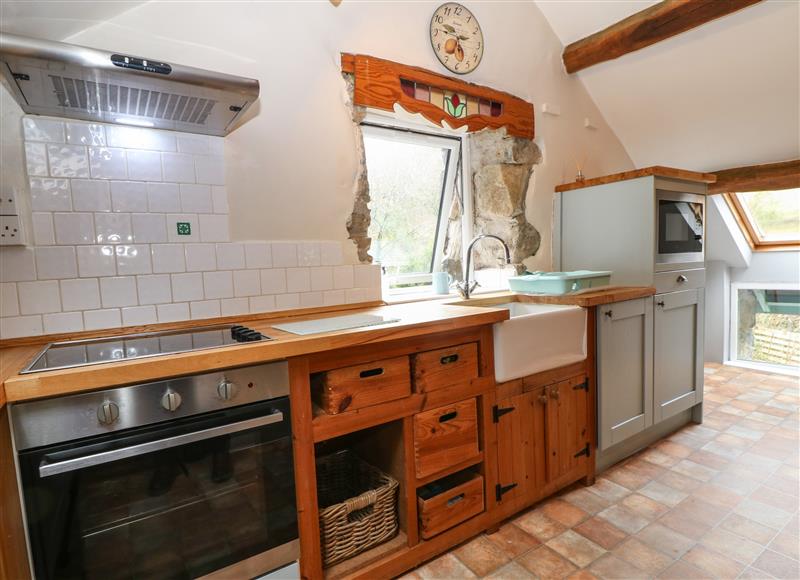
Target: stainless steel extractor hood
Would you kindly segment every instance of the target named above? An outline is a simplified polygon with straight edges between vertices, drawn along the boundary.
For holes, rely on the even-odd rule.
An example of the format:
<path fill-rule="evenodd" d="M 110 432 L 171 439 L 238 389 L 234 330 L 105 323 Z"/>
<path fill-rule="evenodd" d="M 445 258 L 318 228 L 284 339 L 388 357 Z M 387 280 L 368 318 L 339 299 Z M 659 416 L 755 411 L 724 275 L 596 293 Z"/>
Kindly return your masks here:
<path fill-rule="evenodd" d="M 0 33 L 0 68 L 14 97 L 26 113 L 130 125 L 222 136 L 230 132 L 236 120 L 258 97 L 260 84 L 257 80 L 139 57 L 68 44 Z"/>

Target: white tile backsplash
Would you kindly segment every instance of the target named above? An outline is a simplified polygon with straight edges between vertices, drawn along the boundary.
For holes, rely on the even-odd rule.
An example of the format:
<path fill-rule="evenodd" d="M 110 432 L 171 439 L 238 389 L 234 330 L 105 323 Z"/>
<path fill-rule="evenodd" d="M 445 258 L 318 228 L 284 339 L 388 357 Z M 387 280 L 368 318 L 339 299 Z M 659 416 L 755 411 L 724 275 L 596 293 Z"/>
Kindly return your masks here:
<path fill-rule="evenodd" d="M 178 153 L 162 153 L 163 180 L 167 182 L 188 183 L 195 183 L 196 179 L 194 165 L 194 156 L 188 154 Z"/>
<path fill-rule="evenodd" d="M 0 317 L 13 316 L 17 316 L 19 313 L 19 305 L 17 295 L 17 285 L 13 283 L 0 283 Z"/>
<path fill-rule="evenodd" d="M 79 311 L 97 309 L 101 308 L 98 280 L 93 278 L 87 279 L 77 279 L 61 280 L 60 287 L 63 310 L 68 311 Z"/>
<path fill-rule="evenodd" d="M 54 177 L 64 177 L 89 178 L 89 168 L 86 147 L 74 145 L 47 145 L 47 154 L 49 162 L 49 167 L 50 175 Z"/>
<path fill-rule="evenodd" d="M 123 245 L 115 246 L 117 265 L 117 270 L 119 275 L 126 275 L 149 274 L 152 270 L 151 266 L 150 247 L 146 245 Z"/>
<path fill-rule="evenodd" d="M 154 304 L 164 304 L 172 302 L 172 296 L 170 275 L 166 274 L 155 275 L 137 276 L 137 287 L 139 303 L 143 305 Z"/>
<path fill-rule="evenodd" d="M 33 236 L 35 245 L 40 246 L 55 245 L 55 236 L 53 222 L 53 215 L 48 212 L 33 212 L 32 216 Z"/>
<path fill-rule="evenodd" d="M 132 181 L 110 181 L 110 187 L 113 212 L 148 212 L 147 191 L 146 183 Z"/>
<path fill-rule="evenodd" d="M 138 304 L 138 298 L 136 286 L 136 279 L 132 276 L 121 276 L 117 277 L 100 278 L 100 283 L 101 301 L 104 308 L 129 306 Z"/>
<path fill-rule="evenodd" d="M 171 212 L 180 212 L 180 204 L 179 185 L 172 183 L 147 183 L 148 203 L 149 212 L 158 212 L 162 213 Z"/>
<path fill-rule="evenodd" d="M 107 246 L 80 246 L 76 248 L 79 276 L 83 278 L 88 277 L 95 277 L 116 276 L 116 261 L 114 247 L 106 245 Z"/>
<path fill-rule="evenodd" d="M 0 338 L 107 328 L 339 304 L 380 297 L 380 267 L 344 265 L 340 241 L 230 241 L 228 192 L 225 186 L 224 139 L 131 127 L 24 117 L 25 161 L 30 184 L 34 248 L 0 247 Z"/>
<path fill-rule="evenodd" d="M 111 200 L 109 190 L 109 182 L 103 180 L 71 179 L 72 202 L 74 211 L 103 212 L 107 212 L 111 211 Z"/>
<path fill-rule="evenodd" d="M 68 246 L 45 246 L 35 248 L 35 255 L 37 275 L 40 280 L 64 279 L 77 278 L 77 271 L 76 252 L 74 247 Z"/>
<path fill-rule="evenodd" d="M 92 213 L 55 213 L 53 216 L 56 244 L 61 245 L 86 245 L 95 243 L 94 219 Z"/>
<path fill-rule="evenodd" d="M 149 181 L 161 181 L 162 177 L 161 155 L 158 151 L 130 150 L 127 153 L 127 158 L 128 178 L 132 180 Z"/>
<path fill-rule="evenodd" d="M 65 131 L 63 122 L 37 117 L 25 117 L 23 120 L 23 128 L 26 141 L 39 141 L 57 143 L 61 143 L 65 142 Z"/>
<path fill-rule="evenodd" d="M 107 147 L 89 147 L 89 153 L 90 173 L 92 178 L 97 179 L 127 179 L 127 174 L 126 153 L 124 149 L 120 149 Z"/>
<path fill-rule="evenodd" d="M 131 220 L 130 214 L 126 213 L 98 213 L 94 215 L 95 229 L 95 239 L 97 244 L 118 244 L 131 243 L 133 239 Z"/>
<path fill-rule="evenodd" d="M 30 177 L 29 182 L 31 197 L 31 207 L 33 211 L 71 211 L 72 209 L 70 190 L 70 182 L 66 179 L 56 179 L 36 177 Z"/>
<path fill-rule="evenodd" d="M 47 281 L 23 282 L 18 284 L 18 288 L 20 307 L 20 313 L 24 315 L 34 314 L 53 313 L 61 311 L 61 304 L 58 281 Z"/>
<path fill-rule="evenodd" d="M 106 146 L 105 130 L 103 125 L 90 123 L 80 123 L 66 122 L 66 141 L 71 144 L 75 145 L 102 146 Z"/>
<path fill-rule="evenodd" d="M 42 143 L 26 143 L 25 148 L 26 168 L 29 176 L 48 176 L 48 166 L 46 150 L 46 145 Z"/>

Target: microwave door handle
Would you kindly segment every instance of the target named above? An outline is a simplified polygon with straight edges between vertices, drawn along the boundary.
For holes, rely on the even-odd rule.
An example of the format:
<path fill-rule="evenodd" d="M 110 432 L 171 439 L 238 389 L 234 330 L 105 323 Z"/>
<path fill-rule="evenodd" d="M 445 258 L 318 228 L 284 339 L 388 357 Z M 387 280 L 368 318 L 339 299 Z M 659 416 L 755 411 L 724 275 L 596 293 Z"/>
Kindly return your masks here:
<path fill-rule="evenodd" d="M 283 421 L 284 417 L 283 412 L 277 411 L 268 415 L 179 435 L 167 438 L 84 456 L 64 460 L 52 463 L 47 462 L 46 458 L 41 461 L 39 468 L 39 476 L 43 478 L 103 464 L 152 452 L 218 437 L 265 426 Z"/>

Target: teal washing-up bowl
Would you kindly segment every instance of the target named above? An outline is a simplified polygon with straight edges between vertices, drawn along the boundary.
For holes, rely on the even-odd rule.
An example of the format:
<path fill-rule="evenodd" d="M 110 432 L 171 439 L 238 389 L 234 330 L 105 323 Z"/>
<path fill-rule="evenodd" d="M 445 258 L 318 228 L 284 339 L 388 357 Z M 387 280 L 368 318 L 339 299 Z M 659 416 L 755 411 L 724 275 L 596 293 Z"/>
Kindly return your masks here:
<path fill-rule="evenodd" d="M 611 271 L 598 271 L 581 270 L 566 272 L 534 272 L 508 278 L 510 288 L 513 292 L 547 294 L 564 294 L 595 287 L 606 286 L 610 284 Z"/>

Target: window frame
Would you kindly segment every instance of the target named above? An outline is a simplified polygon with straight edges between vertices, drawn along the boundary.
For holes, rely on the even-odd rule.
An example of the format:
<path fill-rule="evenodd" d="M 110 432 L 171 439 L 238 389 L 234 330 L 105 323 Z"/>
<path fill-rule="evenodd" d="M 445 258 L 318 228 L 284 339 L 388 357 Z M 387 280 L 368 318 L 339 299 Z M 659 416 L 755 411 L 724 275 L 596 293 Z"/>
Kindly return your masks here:
<path fill-rule="evenodd" d="M 364 138 L 370 136 L 405 143 L 430 146 L 448 150 L 449 154 L 443 184 L 443 190 L 440 200 L 439 215 L 432 257 L 431 272 L 414 273 L 386 276 L 386 290 L 389 294 L 394 295 L 429 292 L 432 284 L 432 273 L 441 271 L 441 261 L 435 258 L 442 254 L 447 233 L 448 211 L 453 200 L 457 181 L 462 194 L 463 201 L 462 222 L 462 251 L 465 246 L 464 239 L 472 235 L 472 220 L 467 218 L 472 215 L 471 189 L 467 190 L 469 180 L 464 179 L 468 163 L 465 133 L 421 125 L 369 112 L 359 124 Z M 413 282 L 423 282 L 425 286 L 414 288 L 392 288 L 398 281 Z"/>
<path fill-rule="evenodd" d="M 758 228 L 751 218 L 744 204 L 738 197 L 739 193 L 749 193 L 747 192 L 728 192 L 723 194 L 723 197 L 727 203 L 748 244 L 753 251 L 790 251 L 800 249 L 800 238 L 793 240 L 766 240 L 759 237 Z M 779 188 L 773 191 L 781 191 Z"/>
<path fill-rule="evenodd" d="M 752 361 L 739 358 L 738 347 L 738 326 L 739 322 L 738 309 L 738 290 L 797 290 L 797 285 L 791 283 L 763 282 L 730 282 L 730 294 L 728 344 L 728 362 L 737 366 L 759 370 L 800 376 L 798 372 L 788 366 L 759 361 Z"/>

